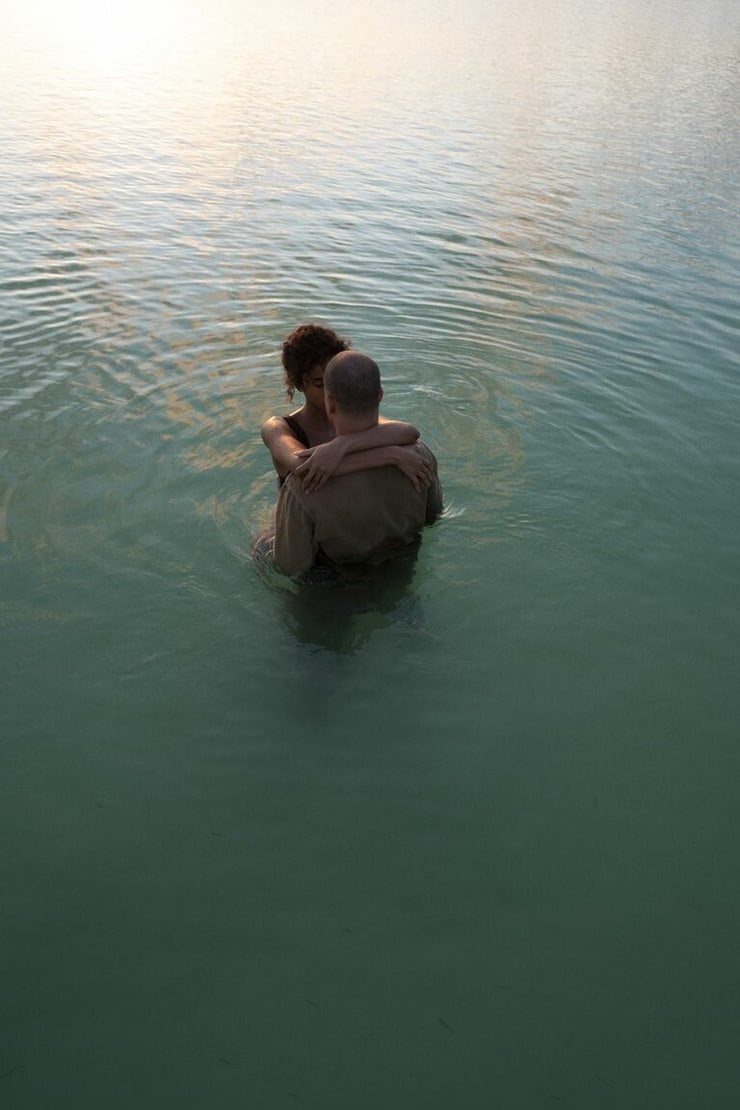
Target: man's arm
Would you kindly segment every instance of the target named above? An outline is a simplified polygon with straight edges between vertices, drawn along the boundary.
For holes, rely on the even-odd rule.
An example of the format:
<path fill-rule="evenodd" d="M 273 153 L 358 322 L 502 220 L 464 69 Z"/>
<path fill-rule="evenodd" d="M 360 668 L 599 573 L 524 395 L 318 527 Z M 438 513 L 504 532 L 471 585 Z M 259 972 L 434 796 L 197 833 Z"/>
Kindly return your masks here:
<path fill-rule="evenodd" d="M 442 513 L 443 506 L 441 489 L 438 478 L 435 478 L 428 490 L 427 497 L 425 523 L 427 525 L 434 523 Z"/>
<path fill-rule="evenodd" d="M 420 444 L 418 449 L 428 460 L 433 473 L 432 479 L 427 489 L 425 524 L 430 525 L 441 515 L 443 508 L 442 492 L 439 480 L 437 461 L 434 455 L 425 444 Z"/>
<path fill-rule="evenodd" d="M 274 546 L 274 558 L 278 567 L 287 575 L 294 575 L 308 569 L 313 565 L 317 548 L 314 542 L 314 531 L 313 522 L 300 501 L 296 485 L 297 479 L 290 475 L 281 489 L 276 510 L 276 524 Z"/>

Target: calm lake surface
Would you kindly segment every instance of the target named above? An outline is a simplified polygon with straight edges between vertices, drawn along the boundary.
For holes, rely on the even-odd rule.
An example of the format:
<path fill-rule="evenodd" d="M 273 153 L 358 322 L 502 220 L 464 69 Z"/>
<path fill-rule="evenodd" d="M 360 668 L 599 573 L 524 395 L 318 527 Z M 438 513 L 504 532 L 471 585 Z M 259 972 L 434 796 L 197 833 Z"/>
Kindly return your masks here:
<path fill-rule="evenodd" d="M 0 49 L 0 522 L 2 933 L 0 1092 L 3 1108 L 470 1109 L 736 1110 L 740 1090 L 738 569 L 740 468 L 740 9 L 734 0 L 413 0 L 362 5 L 349 0 L 5 1 Z M 251 561 L 252 538 L 270 519 L 276 483 L 257 429 L 267 414 L 287 411 L 278 357 L 283 336 L 305 319 L 330 323 L 382 365 L 386 414 L 415 421 L 439 457 L 447 514 L 426 536 L 411 589 L 301 590 Z"/>

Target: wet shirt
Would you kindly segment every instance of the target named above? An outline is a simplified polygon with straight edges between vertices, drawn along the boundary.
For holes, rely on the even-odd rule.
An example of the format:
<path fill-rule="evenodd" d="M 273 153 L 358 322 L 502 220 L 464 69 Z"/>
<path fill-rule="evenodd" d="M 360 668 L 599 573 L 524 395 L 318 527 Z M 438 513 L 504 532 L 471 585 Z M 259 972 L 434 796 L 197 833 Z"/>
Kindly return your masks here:
<path fill-rule="evenodd" d="M 277 505 L 274 555 L 277 565 L 287 574 L 296 574 L 321 561 L 339 564 L 357 562 L 379 562 L 399 552 L 416 539 L 421 528 L 435 520 L 443 507 L 435 457 L 426 445 L 419 442 L 418 446 L 433 465 L 435 479 L 428 489 L 417 492 L 407 477 L 395 466 L 387 466 L 332 478 L 318 491 L 306 493 L 296 475 L 290 475 L 281 489 Z"/>

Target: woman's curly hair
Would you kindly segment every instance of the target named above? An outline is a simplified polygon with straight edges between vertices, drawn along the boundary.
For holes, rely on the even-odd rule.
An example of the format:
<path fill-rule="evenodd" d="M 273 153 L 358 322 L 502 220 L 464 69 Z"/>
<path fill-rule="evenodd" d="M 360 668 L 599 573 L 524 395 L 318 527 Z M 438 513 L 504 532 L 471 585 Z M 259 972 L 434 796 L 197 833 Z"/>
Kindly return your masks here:
<path fill-rule="evenodd" d="M 298 327 L 284 340 L 282 347 L 282 364 L 285 371 L 285 379 L 288 396 L 292 400 L 295 390 L 301 390 L 304 379 L 317 365 L 324 367 L 334 355 L 349 349 L 350 343 L 331 329 L 320 325 L 306 324 Z"/>

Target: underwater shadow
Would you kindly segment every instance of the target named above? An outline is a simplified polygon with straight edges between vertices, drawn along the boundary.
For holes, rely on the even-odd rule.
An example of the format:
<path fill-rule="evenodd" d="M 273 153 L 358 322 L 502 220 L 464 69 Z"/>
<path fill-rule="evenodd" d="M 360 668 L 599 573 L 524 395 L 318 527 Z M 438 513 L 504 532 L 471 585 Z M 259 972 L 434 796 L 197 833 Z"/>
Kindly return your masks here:
<path fill-rule="evenodd" d="M 345 656 L 358 653 L 376 631 L 393 626 L 399 626 L 412 630 L 422 630 L 425 625 L 422 602 L 413 588 L 421 539 L 401 552 L 377 565 L 355 564 L 340 566 L 317 566 L 297 577 L 290 584 L 290 588 L 279 588 L 284 623 L 296 640 L 312 650 Z M 263 562 L 262 570 L 270 572 Z"/>

